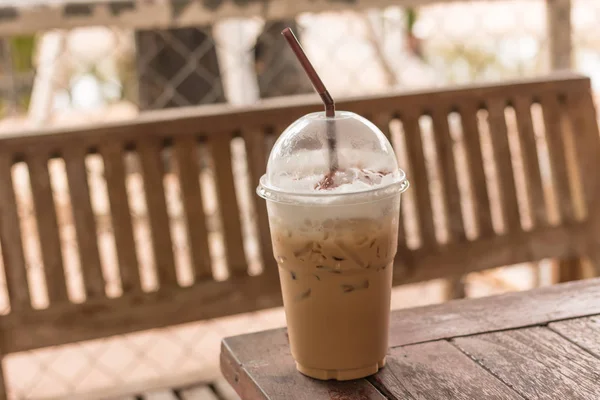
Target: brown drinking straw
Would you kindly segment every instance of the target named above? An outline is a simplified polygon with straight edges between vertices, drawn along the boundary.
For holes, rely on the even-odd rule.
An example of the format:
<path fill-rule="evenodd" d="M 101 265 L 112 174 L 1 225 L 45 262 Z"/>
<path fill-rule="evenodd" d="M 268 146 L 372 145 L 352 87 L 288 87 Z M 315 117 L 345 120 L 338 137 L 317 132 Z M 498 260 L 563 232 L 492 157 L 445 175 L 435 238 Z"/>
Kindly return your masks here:
<path fill-rule="evenodd" d="M 333 99 L 320 78 L 301 46 L 298 40 L 290 28 L 283 29 L 282 34 L 285 38 L 308 76 L 314 88 L 321 98 L 324 104 L 326 117 L 331 118 L 335 117 L 335 104 Z M 336 148 L 336 141 L 335 122 L 332 120 L 327 120 L 327 129 L 329 156 L 330 174 L 332 175 L 338 168 L 338 160 Z"/>

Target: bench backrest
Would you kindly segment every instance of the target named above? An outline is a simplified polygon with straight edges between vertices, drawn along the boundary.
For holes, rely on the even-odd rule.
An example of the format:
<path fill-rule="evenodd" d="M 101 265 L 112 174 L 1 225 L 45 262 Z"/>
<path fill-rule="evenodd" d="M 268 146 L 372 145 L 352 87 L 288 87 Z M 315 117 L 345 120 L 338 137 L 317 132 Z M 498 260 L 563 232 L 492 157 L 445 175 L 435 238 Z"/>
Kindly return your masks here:
<path fill-rule="evenodd" d="M 10 309 L 0 320 L 0 349 L 8 353 L 267 308 L 281 304 L 276 268 L 271 251 L 265 203 L 253 194 L 256 183 L 265 170 L 266 158 L 277 134 L 298 117 L 321 108 L 314 97 L 271 102 L 248 109 L 208 107 L 151 113 L 129 122 L 65 131 L 40 131 L 0 139 L 0 236 Z M 459 275 L 487 268 L 554 257 L 591 256 L 598 247 L 598 175 L 600 159 L 599 139 L 589 80 L 576 74 L 531 81 L 346 100 L 337 108 L 354 111 L 373 120 L 396 145 L 401 166 L 407 169 L 412 188 L 406 195 L 394 283 L 398 284 Z"/>

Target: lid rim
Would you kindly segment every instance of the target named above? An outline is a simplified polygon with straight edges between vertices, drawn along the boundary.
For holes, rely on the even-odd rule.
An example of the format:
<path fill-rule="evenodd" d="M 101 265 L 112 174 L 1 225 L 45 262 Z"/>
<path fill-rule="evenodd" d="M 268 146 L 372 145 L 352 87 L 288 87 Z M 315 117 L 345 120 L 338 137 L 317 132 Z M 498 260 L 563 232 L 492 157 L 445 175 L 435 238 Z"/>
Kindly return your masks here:
<path fill-rule="evenodd" d="M 340 201 L 313 205 L 320 206 L 352 204 L 361 203 L 365 201 L 350 202 L 352 201 L 341 201 L 353 197 L 357 200 L 369 196 L 375 197 L 378 193 L 383 195 L 379 199 L 403 193 L 409 188 L 410 184 L 403 169 L 398 169 L 400 175 L 397 180 L 384 186 L 380 186 L 365 190 L 353 192 L 331 193 L 320 192 L 310 193 L 304 192 L 300 193 L 296 193 L 275 188 L 266 184 L 266 174 L 261 177 L 256 192 L 260 197 L 266 200 L 282 203 L 302 203 L 302 200 L 315 199 L 325 200 L 326 199 L 340 199 Z"/>

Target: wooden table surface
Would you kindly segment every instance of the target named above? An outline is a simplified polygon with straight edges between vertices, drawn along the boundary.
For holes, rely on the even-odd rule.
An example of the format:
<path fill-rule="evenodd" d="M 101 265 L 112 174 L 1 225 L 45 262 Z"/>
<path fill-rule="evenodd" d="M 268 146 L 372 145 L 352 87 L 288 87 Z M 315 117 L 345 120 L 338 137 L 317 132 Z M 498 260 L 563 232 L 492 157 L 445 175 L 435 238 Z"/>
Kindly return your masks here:
<path fill-rule="evenodd" d="M 285 328 L 228 338 L 221 343 L 221 368 L 227 380 L 244 400 L 269 399 L 319 400 L 366 399 L 576 399 L 600 400 L 600 279 L 591 279 L 523 292 L 470 300 L 462 300 L 431 306 L 396 311 L 392 313 L 390 343 L 387 366 L 374 376 L 350 382 L 318 381 L 304 376 L 297 372 L 290 353 Z"/>

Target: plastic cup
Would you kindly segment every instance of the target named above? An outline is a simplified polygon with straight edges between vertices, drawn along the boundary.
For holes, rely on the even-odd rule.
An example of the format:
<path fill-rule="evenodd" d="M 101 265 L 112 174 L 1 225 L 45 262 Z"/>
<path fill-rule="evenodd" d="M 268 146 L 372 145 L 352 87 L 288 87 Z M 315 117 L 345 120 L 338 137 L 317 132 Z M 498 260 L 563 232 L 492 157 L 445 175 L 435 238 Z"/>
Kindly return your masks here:
<path fill-rule="evenodd" d="M 357 114 L 337 111 L 334 117 L 326 117 L 323 112 L 305 115 L 288 127 L 275 144 L 270 155 L 266 173 L 261 179 L 256 193 L 266 199 L 274 254 L 278 265 L 292 355 L 300 372 L 313 378 L 345 380 L 361 378 L 376 373 L 384 364 L 387 351 L 393 262 L 396 253 L 401 193 L 409 187 L 404 172 L 398 168 L 396 157 L 390 143 L 377 127 Z M 328 140 L 331 124 L 335 124 L 338 171 L 329 171 L 331 146 Z"/>

